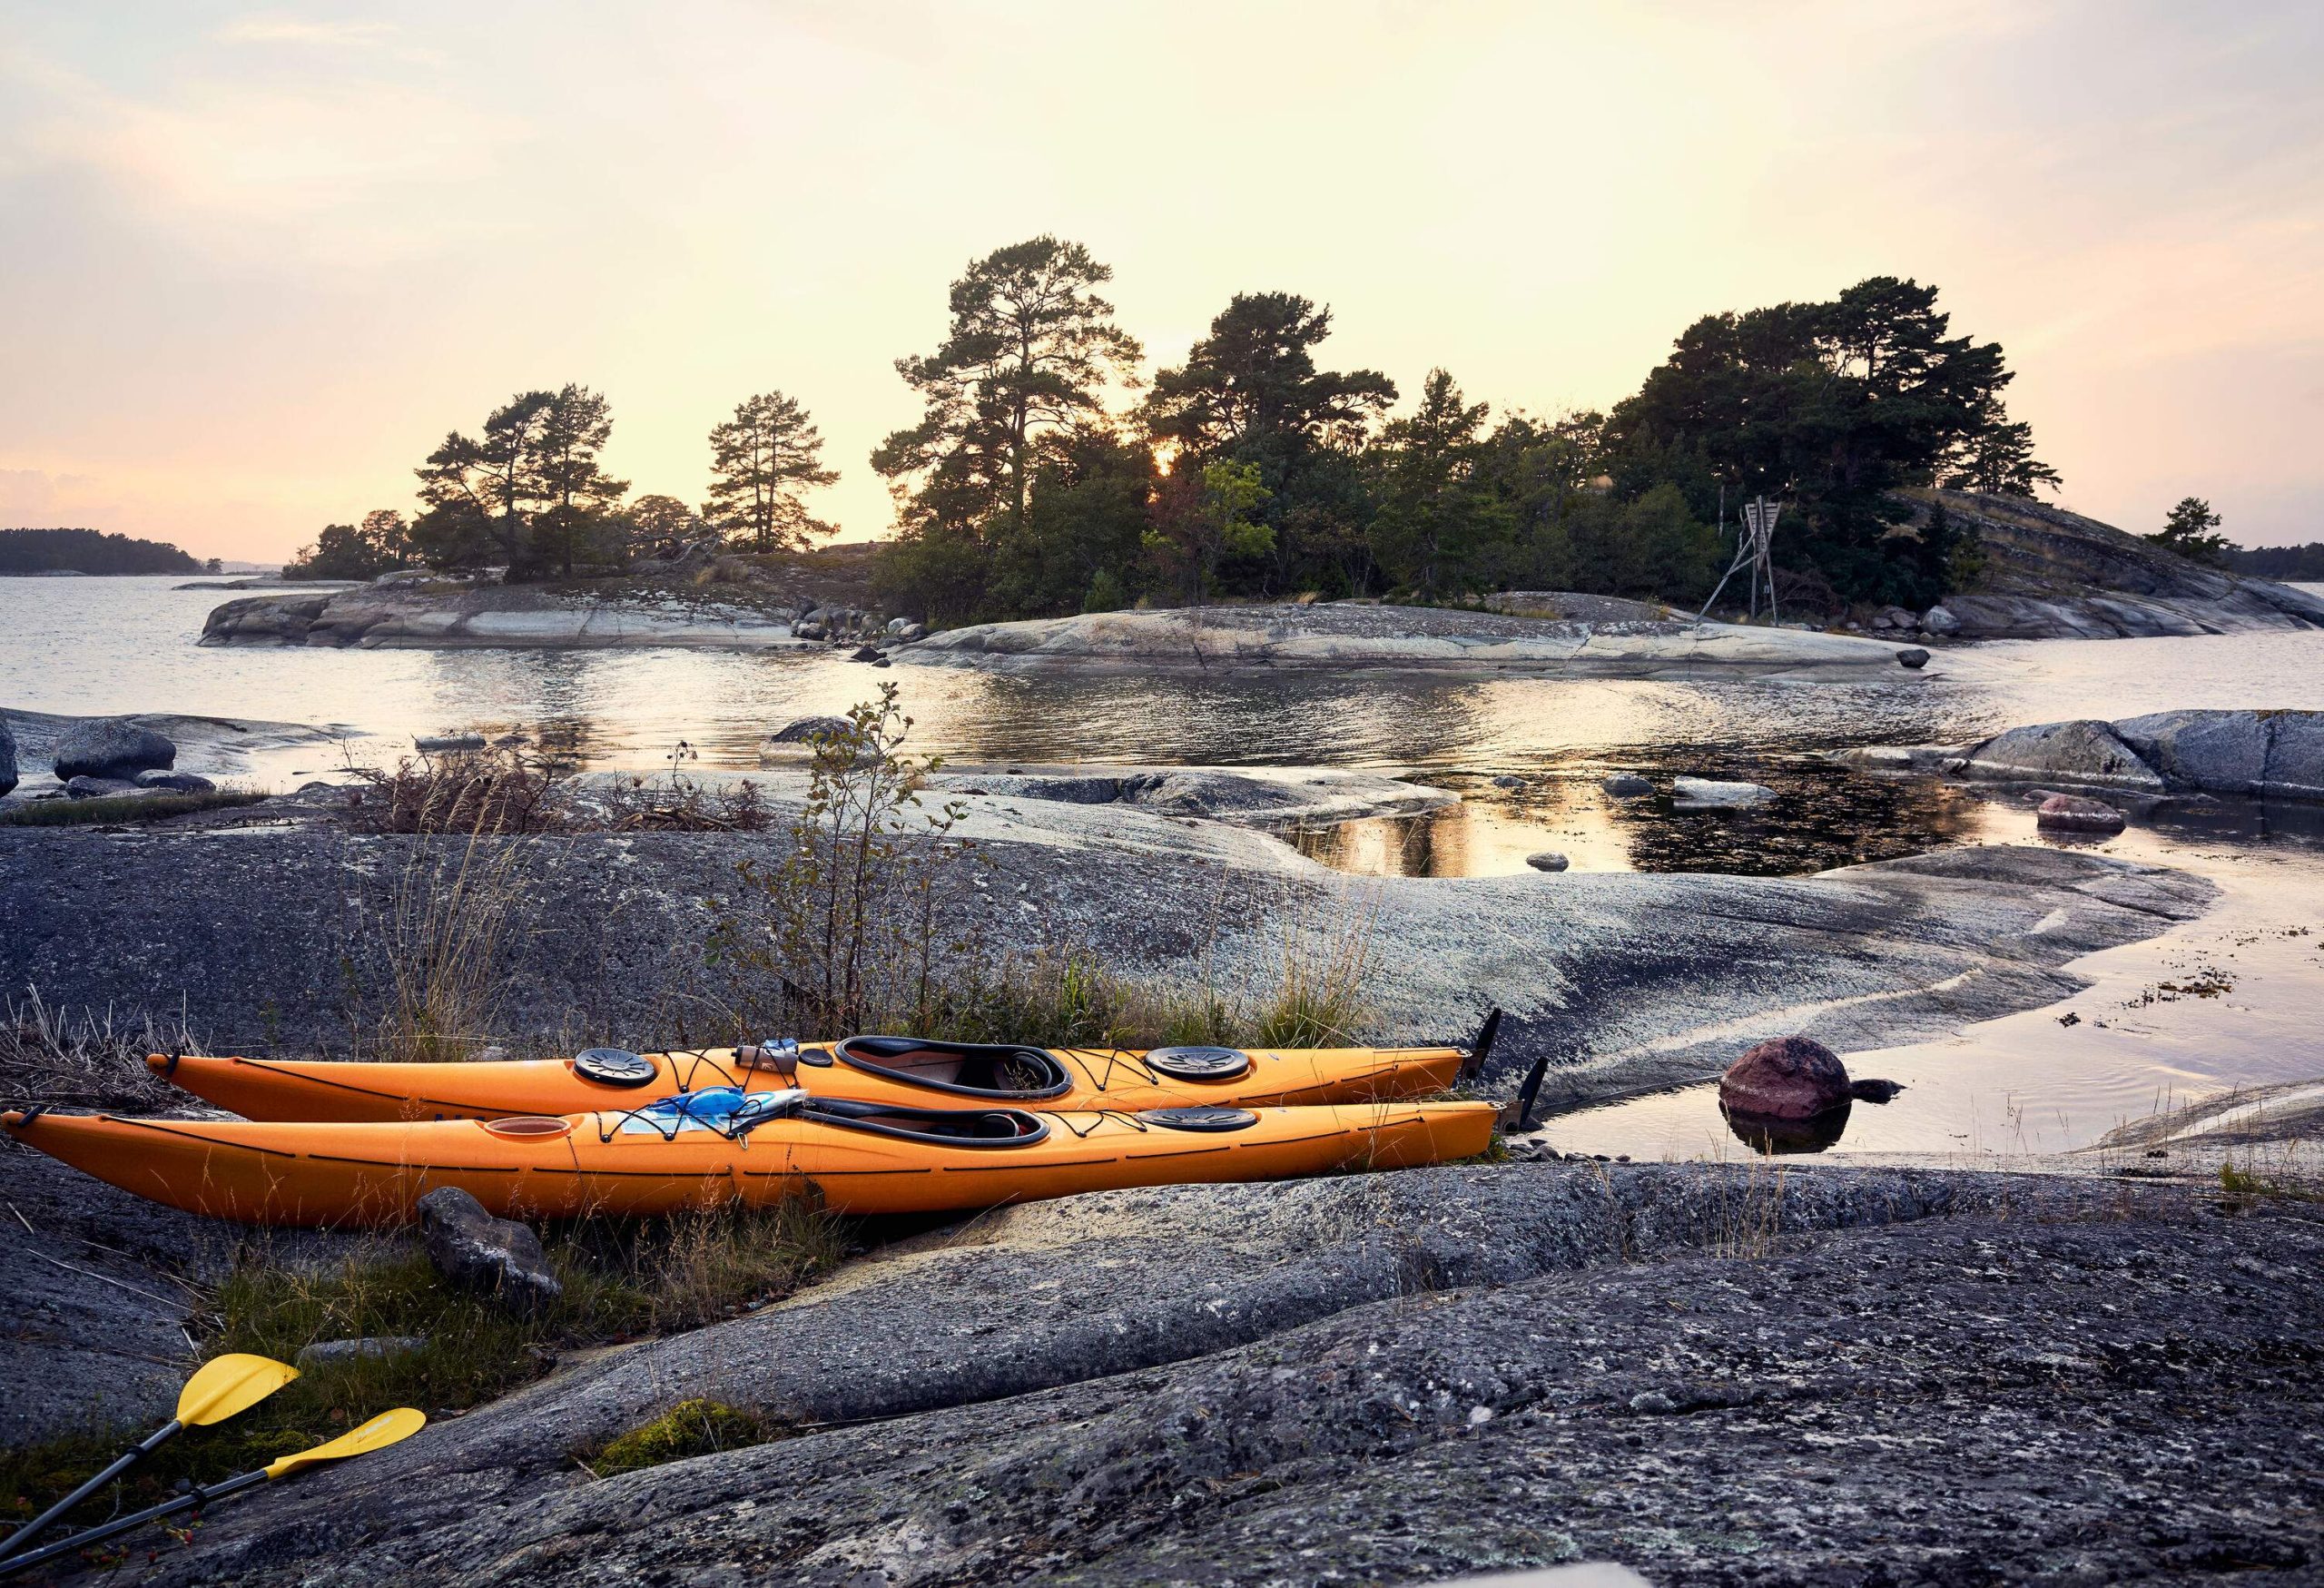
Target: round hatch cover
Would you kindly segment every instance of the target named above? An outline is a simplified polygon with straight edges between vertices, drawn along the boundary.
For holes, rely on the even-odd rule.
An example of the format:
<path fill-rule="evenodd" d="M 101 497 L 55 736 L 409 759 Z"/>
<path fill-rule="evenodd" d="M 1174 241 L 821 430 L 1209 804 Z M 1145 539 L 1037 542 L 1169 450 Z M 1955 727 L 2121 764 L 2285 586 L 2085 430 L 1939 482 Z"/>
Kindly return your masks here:
<path fill-rule="evenodd" d="M 1257 1115 L 1244 1109 L 1223 1106 L 1206 1106 L 1143 1110 L 1137 1117 L 1142 1121 L 1173 1129 L 1206 1133 L 1229 1132 L 1248 1128 L 1257 1122 Z"/>
<path fill-rule="evenodd" d="M 1249 1072 L 1253 1063 L 1246 1053 L 1228 1048 L 1210 1046 L 1180 1046 L 1152 1050 L 1146 1054 L 1146 1063 L 1157 1073 L 1177 1080 L 1195 1081 L 1220 1081 L 1238 1079 Z"/>
<path fill-rule="evenodd" d="M 654 1061 L 635 1052 L 614 1048 L 594 1048 L 578 1053 L 573 1062 L 575 1071 L 583 1078 L 611 1086 L 628 1088 L 642 1086 L 653 1081 L 660 1072 Z"/>

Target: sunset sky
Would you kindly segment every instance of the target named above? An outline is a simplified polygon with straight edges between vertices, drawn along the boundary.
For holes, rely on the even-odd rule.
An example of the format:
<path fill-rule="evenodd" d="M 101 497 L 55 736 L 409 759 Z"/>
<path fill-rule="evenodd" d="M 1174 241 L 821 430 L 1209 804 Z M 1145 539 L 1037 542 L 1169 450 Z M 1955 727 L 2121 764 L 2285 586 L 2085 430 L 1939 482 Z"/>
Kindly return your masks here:
<path fill-rule="evenodd" d="M 2003 341 L 2020 377 L 2009 394 L 2077 509 L 2144 531 L 2182 494 L 2208 496 L 2247 545 L 2324 538 L 2324 5 L 1965 2 L 1961 4 L 1299 4 L 455 3 L 283 6 L 0 0 L 0 525 L 84 524 L 173 540 L 202 555 L 279 560 L 324 523 L 410 502 L 413 464 L 518 389 L 580 380 L 609 395 L 617 423 L 608 461 L 638 489 L 702 498 L 708 429 L 746 394 L 779 387 L 814 411 L 842 478 L 817 504 L 854 539 L 886 531 L 891 507 L 865 455 L 916 410 L 891 362 L 940 339 L 947 284 L 973 255 L 1044 231 L 1083 242 L 1117 270 L 1112 299 L 1155 362 L 1174 362 L 1236 290 L 1294 290 L 1334 309 L 1333 363 L 1384 369 L 1410 395 L 1442 363 L 1478 399 L 1541 412 L 1621 398 L 1698 314 L 1830 292 L 1876 272 L 1938 282 L 1958 330 Z"/>

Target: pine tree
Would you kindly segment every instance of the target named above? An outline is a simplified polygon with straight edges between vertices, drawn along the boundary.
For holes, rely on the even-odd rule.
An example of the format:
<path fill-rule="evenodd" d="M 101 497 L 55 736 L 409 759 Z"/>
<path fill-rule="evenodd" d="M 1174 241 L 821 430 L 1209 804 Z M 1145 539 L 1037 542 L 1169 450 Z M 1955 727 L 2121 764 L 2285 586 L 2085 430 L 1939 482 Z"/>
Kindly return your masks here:
<path fill-rule="evenodd" d="M 805 549 L 812 538 L 832 535 L 837 527 L 811 516 L 803 497 L 805 489 L 835 484 L 839 474 L 821 465 L 822 437 L 807 411 L 793 399 L 773 390 L 738 403 L 733 419 L 710 431 L 713 478 L 703 516 L 727 536 L 762 551 Z"/>
<path fill-rule="evenodd" d="M 2236 548 L 2229 539 L 2217 532 L 2223 523 L 2222 516 L 2212 510 L 2207 500 L 2189 496 L 2171 508 L 2162 531 L 2142 538 L 2173 553 L 2212 566 L 2226 567 L 2230 553 Z"/>
<path fill-rule="evenodd" d="M 899 360 L 897 370 L 924 401 L 921 423 L 891 435 L 872 455 L 872 467 L 891 481 L 908 532 L 933 527 L 986 534 L 1002 526 L 1019 534 L 1025 529 L 1037 441 L 1042 433 L 1102 415 L 1108 381 L 1131 385 L 1142 350 L 1137 340 L 1112 322 L 1113 306 L 1096 292 L 1113 274 L 1081 245 L 1043 236 L 998 251 L 971 265 L 950 291 L 950 323 L 946 341 L 929 356 Z"/>

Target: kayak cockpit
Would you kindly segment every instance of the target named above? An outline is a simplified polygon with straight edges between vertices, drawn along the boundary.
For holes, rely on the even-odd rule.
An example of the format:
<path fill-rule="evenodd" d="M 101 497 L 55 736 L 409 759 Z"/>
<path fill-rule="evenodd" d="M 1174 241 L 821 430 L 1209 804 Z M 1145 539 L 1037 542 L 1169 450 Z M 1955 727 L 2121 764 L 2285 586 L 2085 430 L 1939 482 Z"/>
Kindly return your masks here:
<path fill-rule="evenodd" d="M 929 1110 L 827 1098 L 808 1100 L 797 1116 L 805 1120 L 922 1143 L 958 1148 L 1004 1149 L 1031 1146 L 1046 1139 L 1050 1131 L 1047 1120 L 1019 1110 Z"/>
<path fill-rule="evenodd" d="M 831 1050 L 839 1061 L 858 1070 L 919 1088 L 960 1096 L 1038 1100 L 1059 1098 L 1072 1090 L 1074 1080 L 1061 1061 L 1045 1049 L 1012 1044 L 970 1044 L 890 1036 L 854 1036 L 835 1043 Z"/>

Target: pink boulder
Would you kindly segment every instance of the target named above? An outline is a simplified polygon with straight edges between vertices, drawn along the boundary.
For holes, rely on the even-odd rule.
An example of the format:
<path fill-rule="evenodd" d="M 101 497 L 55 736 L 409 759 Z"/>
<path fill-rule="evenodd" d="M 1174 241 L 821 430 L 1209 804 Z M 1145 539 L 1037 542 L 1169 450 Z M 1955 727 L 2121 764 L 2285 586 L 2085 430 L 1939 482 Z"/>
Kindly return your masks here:
<path fill-rule="evenodd" d="M 1720 1104 L 1730 1114 L 1775 1120 L 1804 1120 L 1843 1106 L 1851 1100 L 1850 1080 L 1843 1062 L 1828 1048 L 1805 1037 L 1792 1036 L 1770 1040 L 1752 1048 L 1726 1070 L 1720 1081 Z"/>
<path fill-rule="evenodd" d="M 2100 801 L 2078 794 L 2054 794 L 2043 801 L 2036 810 L 2037 827 L 2043 830 L 2109 834 L 2122 833 L 2127 820 L 2122 812 Z"/>

